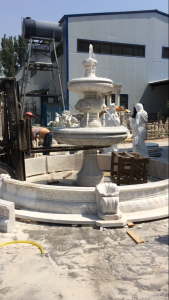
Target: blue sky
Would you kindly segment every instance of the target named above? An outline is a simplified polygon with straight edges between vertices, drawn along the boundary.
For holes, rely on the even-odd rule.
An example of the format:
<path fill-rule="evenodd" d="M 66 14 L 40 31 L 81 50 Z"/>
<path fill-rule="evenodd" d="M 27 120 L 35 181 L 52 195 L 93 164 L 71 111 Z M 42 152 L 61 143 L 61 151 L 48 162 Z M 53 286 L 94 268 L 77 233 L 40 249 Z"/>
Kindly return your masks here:
<path fill-rule="evenodd" d="M 46 21 L 57 22 L 64 16 L 62 15 L 71 14 L 96 13 L 105 12 L 130 11 L 158 9 L 158 10 L 168 14 L 168 0 L 83 0 L 25 0 L 0 0 L 0 18 L 1 22 L 0 29 L 0 41 L 4 34 L 6 34 L 8 38 L 10 36 L 16 36 L 21 33 L 21 19 L 28 16 L 35 20 L 41 20 Z"/>

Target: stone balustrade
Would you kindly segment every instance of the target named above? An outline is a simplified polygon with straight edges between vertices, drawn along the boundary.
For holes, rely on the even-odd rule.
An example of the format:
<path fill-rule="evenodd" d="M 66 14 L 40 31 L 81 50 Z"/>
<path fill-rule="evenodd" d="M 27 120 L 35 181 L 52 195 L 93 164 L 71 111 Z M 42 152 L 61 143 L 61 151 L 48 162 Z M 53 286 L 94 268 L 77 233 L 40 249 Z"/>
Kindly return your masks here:
<path fill-rule="evenodd" d="M 155 139 L 164 138 L 169 136 L 169 124 L 168 120 L 164 123 L 161 122 L 163 121 L 158 122 L 148 123 L 147 128 L 147 140 Z"/>

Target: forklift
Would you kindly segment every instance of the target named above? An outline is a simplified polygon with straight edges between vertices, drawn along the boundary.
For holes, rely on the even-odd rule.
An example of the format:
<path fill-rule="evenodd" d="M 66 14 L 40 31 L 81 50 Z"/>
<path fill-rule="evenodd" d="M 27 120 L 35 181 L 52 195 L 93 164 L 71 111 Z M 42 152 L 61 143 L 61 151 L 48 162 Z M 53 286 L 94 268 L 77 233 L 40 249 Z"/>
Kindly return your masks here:
<path fill-rule="evenodd" d="M 7 77 L 5 78 L 0 78 L 0 90 L 1 112 L 2 140 L 1 138 L 0 143 L 0 174 L 4 173 L 9 174 L 11 178 L 16 179 L 22 181 L 26 181 L 25 164 L 25 151 L 29 156 L 31 152 L 32 153 L 58 152 L 63 151 L 73 151 L 93 149 L 103 148 L 102 147 L 90 146 L 71 146 L 59 145 L 56 147 L 44 148 L 38 147 L 33 149 L 32 142 L 32 125 L 30 119 L 23 119 L 22 114 L 22 107 L 20 102 L 19 87 L 18 83 L 14 77 Z"/>

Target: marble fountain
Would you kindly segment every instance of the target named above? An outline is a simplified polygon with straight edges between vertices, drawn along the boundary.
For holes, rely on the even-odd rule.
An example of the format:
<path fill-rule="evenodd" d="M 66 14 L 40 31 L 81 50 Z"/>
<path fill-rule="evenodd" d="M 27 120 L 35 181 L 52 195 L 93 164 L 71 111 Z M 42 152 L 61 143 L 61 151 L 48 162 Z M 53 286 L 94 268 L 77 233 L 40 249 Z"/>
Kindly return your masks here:
<path fill-rule="evenodd" d="M 15 217 L 19 218 L 52 223 L 75 224 L 87 224 L 108 227 L 119 227 L 123 226 L 130 221 L 137 222 L 154 219 L 159 219 L 168 216 L 168 164 L 160 161 L 150 160 L 149 169 L 149 176 L 159 178 L 156 182 L 150 182 L 145 184 L 118 186 L 104 178 L 104 172 L 110 172 L 111 159 L 110 155 L 99 155 L 97 149 L 92 149 L 88 150 L 84 150 L 82 154 L 60 155 L 55 155 L 38 157 L 25 160 L 27 181 L 23 182 L 12 179 L 6 174 L 0 174 L 0 198 L 4 200 L 15 202 Z M 84 114 L 79 127 L 58 127 L 53 129 L 53 135 L 55 139 L 63 144 L 82 146 L 108 147 L 123 142 L 127 136 L 127 128 L 122 126 L 112 127 L 102 127 L 99 117 L 99 112 L 105 110 L 104 99 L 105 95 L 109 93 L 113 93 L 114 85 L 112 80 L 95 76 L 97 61 L 93 57 L 92 46 L 89 47 L 89 57 L 82 63 L 85 70 L 85 77 L 73 79 L 68 82 L 68 87 L 71 92 L 82 94 L 85 96 L 77 102 L 75 108 Z M 47 181 L 57 181 L 59 179 L 61 184 L 47 185 Z M 71 170 L 71 176 L 64 179 L 65 174 L 69 174 Z"/>

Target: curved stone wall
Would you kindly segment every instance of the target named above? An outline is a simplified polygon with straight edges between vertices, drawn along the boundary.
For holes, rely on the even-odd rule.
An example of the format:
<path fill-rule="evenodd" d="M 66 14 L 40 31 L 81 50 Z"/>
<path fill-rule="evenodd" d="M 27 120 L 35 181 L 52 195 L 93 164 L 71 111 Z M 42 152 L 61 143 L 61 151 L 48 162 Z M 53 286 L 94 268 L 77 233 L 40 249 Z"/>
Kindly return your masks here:
<path fill-rule="evenodd" d="M 0 197 L 2 199 L 14 202 L 16 207 L 23 209 L 42 212 L 74 214 L 97 214 L 96 201 L 96 193 L 94 187 L 76 187 L 49 186 L 45 185 L 19 181 L 12 179 L 7 175 L 0 175 Z M 162 207 L 167 207 L 168 203 L 168 180 L 166 179 L 151 183 L 126 186 L 119 186 L 120 193 L 119 196 L 119 206 L 122 213 L 150 210 Z M 26 160 L 26 164 L 27 176 L 46 173 L 50 171 L 54 171 L 79 170 L 82 162 L 82 155 L 70 155 L 66 156 L 67 163 L 65 163 L 65 156 L 59 154 L 58 156 L 37 158 Z M 102 170 L 109 170 L 111 156 L 107 155 L 98 155 L 99 164 Z M 167 174 L 168 164 L 162 162 L 163 176 Z M 160 175 L 160 162 L 158 162 L 158 170 Z M 150 165 L 153 170 L 153 160 Z M 157 163 L 155 160 L 155 164 L 157 168 Z"/>

